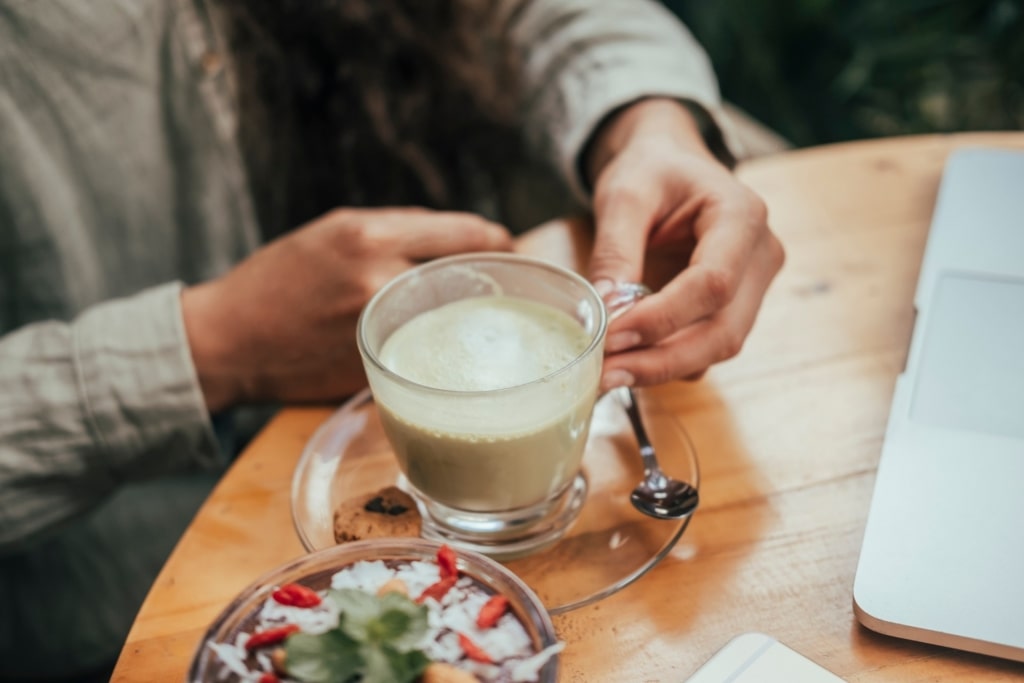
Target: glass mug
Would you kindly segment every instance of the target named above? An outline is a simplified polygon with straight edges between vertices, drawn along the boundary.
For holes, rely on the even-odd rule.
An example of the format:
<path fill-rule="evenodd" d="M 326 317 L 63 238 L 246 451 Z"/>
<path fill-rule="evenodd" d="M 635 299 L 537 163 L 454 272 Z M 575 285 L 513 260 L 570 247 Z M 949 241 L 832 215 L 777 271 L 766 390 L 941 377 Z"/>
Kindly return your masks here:
<path fill-rule="evenodd" d="M 385 434 L 395 454 L 408 491 L 416 499 L 423 517 L 422 534 L 504 560 L 524 555 L 557 542 L 580 512 L 588 487 L 580 469 L 601 374 L 608 313 L 642 296 L 619 291 L 619 301 L 606 304 L 592 285 L 576 273 L 542 261 L 518 255 L 486 253 L 446 257 L 415 267 L 384 285 L 365 306 L 357 326 L 357 342 Z M 443 312 L 467 306 L 475 318 L 444 317 Z M 495 325 L 463 322 L 482 316 Z M 428 319 L 427 312 L 435 312 L 432 325 L 416 325 Z M 550 349 L 545 365 L 536 359 Z"/>

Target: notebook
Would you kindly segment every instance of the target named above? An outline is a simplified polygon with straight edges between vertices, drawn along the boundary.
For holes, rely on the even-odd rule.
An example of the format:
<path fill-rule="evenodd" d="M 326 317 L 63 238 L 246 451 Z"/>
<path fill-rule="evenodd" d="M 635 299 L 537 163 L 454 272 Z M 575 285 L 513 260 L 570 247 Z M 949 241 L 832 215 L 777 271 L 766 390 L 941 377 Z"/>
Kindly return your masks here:
<path fill-rule="evenodd" d="M 773 682 L 796 683 L 842 683 L 842 679 L 786 645 L 765 634 L 753 632 L 737 635 L 717 652 L 688 679 L 685 683 L 768 683 Z"/>
<path fill-rule="evenodd" d="M 897 379 L 853 590 L 854 611 L 867 628 L 890 635 L 1017 660 L 1024 661 L 1024 152 L 989 149 L 963 149 L 949 156 L 942 178 L 915 295 L 916 319 L 904 371 Z"/>

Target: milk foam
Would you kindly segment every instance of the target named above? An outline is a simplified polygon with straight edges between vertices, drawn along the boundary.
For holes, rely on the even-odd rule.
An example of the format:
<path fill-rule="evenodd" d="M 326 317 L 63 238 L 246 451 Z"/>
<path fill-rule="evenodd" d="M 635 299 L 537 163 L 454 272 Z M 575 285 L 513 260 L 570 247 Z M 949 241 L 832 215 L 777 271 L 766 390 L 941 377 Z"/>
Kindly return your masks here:
<path fill-rule="evenodd" d="M 420 314 L 399 327 L 385 342 L 379 354 L 381 362 L 396 374 L 423 385 L 443 389 L 465 391 L 491 390 L 521 385 L 545 376 L 563 367 L 581 354 L 589 344 L 589 336 L 577 322 L 561 311 L 545 304 L 511 296 L 488 296 L 463 299 Z"/>

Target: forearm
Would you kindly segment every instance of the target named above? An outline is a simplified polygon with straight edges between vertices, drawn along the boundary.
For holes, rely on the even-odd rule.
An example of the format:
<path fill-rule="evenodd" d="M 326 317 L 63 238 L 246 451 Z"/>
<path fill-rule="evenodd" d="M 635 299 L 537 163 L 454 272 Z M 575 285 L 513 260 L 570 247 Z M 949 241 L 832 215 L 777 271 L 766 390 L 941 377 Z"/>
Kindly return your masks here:
<path fill-rule="evenodd" d="M 92 307 L 71 323 L 46 322 L 29 325 L 0 338 L 0 548 L 8 551 L 90 509 L 123 482 L 214 463 L 220 458 L 191 366 L 177 302 L 180 287 L 168 285 L 132 297 Z"/>

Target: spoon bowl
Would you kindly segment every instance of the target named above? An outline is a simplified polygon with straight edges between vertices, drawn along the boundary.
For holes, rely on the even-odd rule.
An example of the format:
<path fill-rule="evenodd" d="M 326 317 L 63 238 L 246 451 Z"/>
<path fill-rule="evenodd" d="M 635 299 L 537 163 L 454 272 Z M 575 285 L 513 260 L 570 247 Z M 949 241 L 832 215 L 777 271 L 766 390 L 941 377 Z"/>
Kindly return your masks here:
<path fill-rule="evenodd" d="M 635 487 L 630 496 L 631 502 L 637 510 L 646 515 L 660 519 L 680 519 L 691 515 L 698 506 L 699 496 L 697 489 L 688 483 L 668 476 L 661 469 L 641 418 L 633 389 L 624 387 L 617 390 L 620 400 L 623 404 L 631 423 L 640 448 L 640 452 L 644 466 L 644 479 Z"/>

